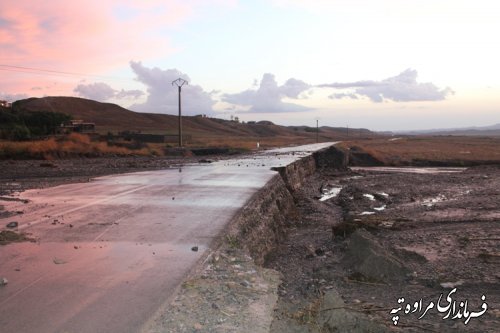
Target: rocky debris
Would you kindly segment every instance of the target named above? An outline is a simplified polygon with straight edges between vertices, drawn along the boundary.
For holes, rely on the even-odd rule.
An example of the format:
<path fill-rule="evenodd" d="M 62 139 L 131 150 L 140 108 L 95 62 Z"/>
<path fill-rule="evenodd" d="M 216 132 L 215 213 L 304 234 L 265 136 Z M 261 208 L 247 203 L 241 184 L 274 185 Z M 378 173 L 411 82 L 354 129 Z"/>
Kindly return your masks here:
<path fill-rule="evenodd" d="M 182 288 L 163 313 L 155 319 L 151 326 L 146 329 L 147 332 L 217 332 L 268 333 L 273 314 L 273 308 L 278 297 L 277 293 L 280 275 L 275 271 L 257 266 L 250 256 L 243 250 L 231 248 L 227 243 L 209 256 L 202 270 L 183 283 Z"/>
<path fill-rule="evenodd" d="M 307 332 L 350 331 L 347 327 L 340 328 L 334 325 L 341 319 L 324 324 L 332 313 L 316 308 L 315 303 L 333 290 L 340 294 L 344 312 L 339 315 L 358 314 L 384 331 L 412 333 L 425 331 L 434 332 L 498 332 L 498 315 L 494 310 L 500 306 L 498 237 L 494 236 L 500 233 L 500 167 L 477 167 L 458 173 L 449 174 L 378 172 L 366 170 L 348 174 L 336 174 L 323 170 L 307 179 L 306 185 L 293 195 L 299 211 L 299 219 L 308 223 L 297 224 L 289 230 L 288 236 L 275 250 L 267 265 L 283 273 L 283 280 L 272 332 Z M 425 304 L 438 301 L 440 293 L 446 293 L 454 286 L 460 291 L 460 300 L 469 300 L 469 309 L 481 307 L 481 295 L 486 295 L 489 309 L 480 319 L 465 326 L 458 320 L 443 320 L 444 314 L 434 313 L 419 320 L 415 315 L 402 316 L 397 327 L 391 321 L 390 311 L 398 305 L 397 300 L 403 296 L 409 303 L 424 299 Z M 326 183 L 340 184 L 344 188 L 336 198 L 323 202 L 317 201 L 318 190 Z M 421 204 L 427 198 L 436 198 L 441 194 L 449 199 L 440 202 L 431 210 Z M 325 248 L 325 256 L 308 256 L 312 249 Z M 355 259 L 357 253 L 368 258 L 367 262 L 358 257 L 356 262 L 346 259 L 348 250 Z M 359 216 L 360 211 L 377 211 L 374 215 Z M 352 243 L 352 236 L 358 237 L 359 233 L 368 235 Z M 374 202 L 362 194 L 373 194 Z M 355 332 L 368 331 L 373 328 L 361 328 Z M 374 209 L 385 205 L 386 209 L 378 211 Z M 328 230 L 333 230 L 333 236 L 328 237 Z M 367 247 L 359 249 L 364 241 Z M 481 178 L 487 173 L 488 179 Z"/>
<path fill-rule="evenodd" d="M 0 287 L 3 286 L 7 285 L 8 283 L 8 282 L 7 278 L 3 277 L 1 277 L 0 280 Z"/>
<path fill-rule="evenodd" d="M 194 246 L 190 249 L 194 252 L 197 252 L 198 250 L 198 246 Z"/>
<path fill-rule="evenodd" d="M 34 241 L 34 239 L 28 237 L 26 234 L 22 233 L 17 233 L 13 231 L 7 230 L 2 230 L 4 231 L 0 231 L 0 245 L 5 245 L 14 242 L 30 241 Z"/>
<path fill-rule="evenodd" d="M 362 229 L 357 229 L 350 237 L 348 246 L 342 263 L 352 271 L 352 275 L 358 279 L 365 279 L 369 281 L 380 282 L 387 282 L 395 280 L 401 281 L 405 279 L 410 272 L 405 266 L 387 250 L 380 245 L 376 240 L 374 236 L 367 231 Z"/>
<path fill-rule="evenodd" d="M 18 226 L 18 222 L 12 221 L 14 222 L 10 222 L 5 226 L 8 228 L 17 228 Z"/>
<path fill-rule="evenodd" d="M 42 162 L 38 165 L 41 167 L 57 168 L 56 167 L 58 166 L 51 162 Z"/>
<path fill-rule="evenodd" d="M 41 188 L 68 183 L 83 182 L 88 182 L 91 177 L 137 171 L 166 169 L 188 163 L 196 163 L 199 159 L 190 157 L 177 157 L 173 156 L 157 157 L 146 157 L 135 156 L 131 157 L 110 157 L 86 158 L 83 164 L 80 159 L 63 159 L 57 160 L 57 165 L 51 161 L 23 160 L 0 160 L 0 168 L 2 172 L 0 176 L 0 200 L 17 201 L 24 201 L 17 198 L 8 197 L 10 194 L 32 188 Z M 228 156 L 217 156 L 218 159 L 230 158 Z M 40 168 L 40 164 L 46 165 Z"/>
<path fill-rule="evenodd" d="M 55 257 L 57 258 L 53 258 L 53 263 L 57 265 L 64 264 L 65 264 L 68 262 L 60 258 Z"/>
<path fill-rule="evenodd" d="M 326 291 L 321 302 L 318 319 L 318 325 L 322 328 L 321 332 L 335 332 L 356 333 L 360 332 L 375 333 L 384 333 L 389 331 L 388 327 L 377 323 L 370 319 L 367 315 L 354 311 L 348 307 L 346 305 L 340 295 L 336 290 L 332 289 Z"/>

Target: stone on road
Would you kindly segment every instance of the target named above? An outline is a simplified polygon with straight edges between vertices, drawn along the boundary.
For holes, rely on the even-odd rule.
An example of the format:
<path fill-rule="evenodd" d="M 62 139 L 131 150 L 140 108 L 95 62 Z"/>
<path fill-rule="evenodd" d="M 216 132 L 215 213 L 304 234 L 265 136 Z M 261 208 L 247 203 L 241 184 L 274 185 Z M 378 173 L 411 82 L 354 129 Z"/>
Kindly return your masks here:
<path fill-rule="evenodd" d="M 283 166 L 333 143 L 325 143 L 264 152 L 249 158 L 200 164 L 172 169 L 100 177 L 89 183 L 71 184 L 40 190 L 30 190 L 21 194 L 22 201 L 11 201 L 5 206 L 7 210 L 17 211 L 21 205 L 25 213 L 18 217 L 18 230 L 30 234 L 37 242 L 11 243 L 0 247 L 0 272 L 10 284 L 0 287 L 0 331 L 5 332 L 138 332 L 162 305 L 167 303 L 183 280 L 206 256 L 211 245 L 243 205 L 277 173 L 269 168 Z M 8 221 L 0 218 L 0 225 L 6 225 Z"/>

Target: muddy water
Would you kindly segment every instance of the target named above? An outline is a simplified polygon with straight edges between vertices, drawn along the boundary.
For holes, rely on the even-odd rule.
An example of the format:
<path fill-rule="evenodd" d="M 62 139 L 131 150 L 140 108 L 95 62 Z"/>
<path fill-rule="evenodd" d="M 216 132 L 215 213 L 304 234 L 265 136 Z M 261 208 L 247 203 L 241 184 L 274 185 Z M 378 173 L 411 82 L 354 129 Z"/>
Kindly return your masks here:
<path fill-rule="evenodd" d="M 408 173 L 427 174 L 454 173 L 464 172 L 467 168 L 451 167 L 352 167 L 351 169 L 356 172 L 357 171 L 382 172 Z"/>

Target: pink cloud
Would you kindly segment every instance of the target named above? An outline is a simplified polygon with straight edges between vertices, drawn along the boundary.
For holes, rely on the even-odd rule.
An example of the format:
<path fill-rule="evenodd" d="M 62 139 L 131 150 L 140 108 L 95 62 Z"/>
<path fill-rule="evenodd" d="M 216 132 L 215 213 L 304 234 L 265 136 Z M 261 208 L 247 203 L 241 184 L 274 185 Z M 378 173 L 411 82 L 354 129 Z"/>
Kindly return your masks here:
<path fill-rule="evenodd" d="M 85 1 L 81 0 L 56 0 L 46 1 L 16 0 L 3 7 L 0 13 L 0 48 L 2 52 L 0 64 L 49 69 L 70 72 L 97 74 L 116 68 L 128 66 L 129 60 L 138 59 L 144 60 L 164 56 L 176 51 L 164 31 L 181 23 L 192 14 L 196 1 L 173 1 L 151 0 L 146 1 L 116 0 Z M 2 70 L 3 79 L 0 83 L 0 92 L 42 85 L 41 81 L 68 80 L 63 78 L 50 78 L 38 75 L 21 74 Z"/>

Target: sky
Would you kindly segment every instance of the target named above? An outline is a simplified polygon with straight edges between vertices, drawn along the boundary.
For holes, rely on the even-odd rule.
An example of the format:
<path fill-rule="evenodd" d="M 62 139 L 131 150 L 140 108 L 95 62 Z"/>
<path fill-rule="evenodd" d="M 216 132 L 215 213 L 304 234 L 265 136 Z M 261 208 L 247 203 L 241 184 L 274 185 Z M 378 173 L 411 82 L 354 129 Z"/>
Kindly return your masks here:
<path fill-rule="evenodd" d="M 178 89 L 171 83 L 179 77 L 189 82 L 182 87 L 183 115 L 203 114 L 226 119 L 237 116 L 242 121 L 269 120 L 282 125 L 336 126 L 386 131 L 483 126 L 500 123 L 500 4 L 493 0 L 426 0 L 412 1 L 390 0 L 104 0 L 97 1 L 67 0 L 32 1 L 27 0 L 0 0 L 0 99 L 11 101 L 28 97 L 73 96 L 118 104 L 133 111 L 177 114 Z"/>

